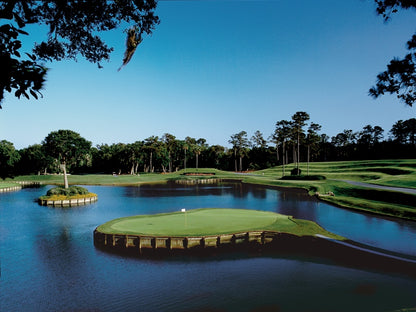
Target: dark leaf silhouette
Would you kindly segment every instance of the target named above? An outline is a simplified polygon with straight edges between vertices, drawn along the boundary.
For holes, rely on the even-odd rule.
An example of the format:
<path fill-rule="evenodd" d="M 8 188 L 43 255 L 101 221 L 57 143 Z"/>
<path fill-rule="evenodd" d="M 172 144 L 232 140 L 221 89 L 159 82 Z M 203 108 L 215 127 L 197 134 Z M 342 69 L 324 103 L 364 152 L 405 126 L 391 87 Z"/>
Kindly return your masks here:
<path fill-rule="evenodd" d="M 416 35 L 415 33 L 407 43 L 407 48 L 410 52 L 402 59 L 394 58 L 387 66 L 387 70 L 379 74 L 377 77 L 376 85 L 369 90 L 369 95 L 376 98 L 387 93 L 392 94 L 409 106 L 412 106 L 416 101 Z M 390 19 L 392 14 L 397 13 L 399 8 L 406 9 L 416 9 L 416 1 L 412 0 L 375 0 L 377 6 L 377 14 L 382 15 L 386 22 Z"/>
<path fill-rule="evenodd" d="M 120 72 L 121 68 L 128 64 L 136 50 L 137 46 L 142 42 L 142 37 L 141 32 L 137 32 L 137 30 L 135 27 L 129 29 L 127 35 L 126 45 L 126 49 L 123 60 L 123 63 L 118 70 Z"/>
<path fill-rule="evenodd" d="M 17 97 L 23 96 L 29 99 L 29 94 L 36 99 L 45 82 L 47 69 L 43 62 L 70 59 L 76 60 L 80 56 L 102 68 L 102 60 L 108 60 L 113 49 L 107 45 L 97 34 L 114 29 L 123 24 L 133 25 L 132 29 L 132 41 L 128 46 L 123 62 L 123 66 L 129 62 L 137 46 L 141 41 L 142 33 L 151 34 L 155 26 L 159 23 L 159 19 L 154 13 L 157 4 L 156 0 L 131 0 L 109 1 L 87 0 L 70 0 L 64 1 L 58 0 L 44 1 L 22 0 L 14 0 L 12 1 L 0 1 L 0 18 L 2 25 L 0 25 L 0 104 L 4 98 L 5 91 L 12 93 Z M 35 44 L 32 51 L 19 51 L 22 47 L 19 36 L 26 36 L 30 34 L 22 28 L 33 24 L 49 26 L 46 36 L 46 40 Z"/>

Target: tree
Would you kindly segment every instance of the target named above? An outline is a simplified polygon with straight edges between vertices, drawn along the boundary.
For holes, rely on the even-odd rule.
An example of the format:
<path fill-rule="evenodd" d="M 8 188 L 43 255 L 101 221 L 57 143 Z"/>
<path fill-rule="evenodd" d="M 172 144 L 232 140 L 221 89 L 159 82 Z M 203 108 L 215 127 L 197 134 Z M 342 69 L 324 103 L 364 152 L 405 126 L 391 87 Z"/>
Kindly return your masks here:
<path fill-rule="evenodd" d="M 196 158 L 196 170 L 198 170 L 199 164 L 199 157 L 201 154 L 201 153 L 205 151 L 208 146 L 206 143 L 206 139 L 202 138 L 198 138 L 200 139 L 196 140 L 194 145 L 193 148 Z"/>
<path fill-rule="evenodd" d="M 191 155 L 194 153 L 196 145 L 196 139 L 188 136 L 186 137 L 185 138 L 185 143 L 183 147 L 185 154 L 185 170 L 186 168 L 186 154 L 189 150 L 189 154 Z M 189 156 L 190 159 L 192 156 Z"/>
<path fill-rule="evenodd" d="M 168 153 L 169 165 L 168 163 L 169 168 L 169 172 L 172 172 L 172 154 L 174 153 L 176 145 L 176 138 L 174 135 L 167 133 L 165 133 L 162 137 L 162 141 L 163 141 L 166 147 Z"/>
<path fill-rule="evenodd" d="M 183 147 L 182 147 L 184 151 L 184 169 L 186 173 L 186 155 L 187 151 L 189 148 L 188 144 L 185 142 L 183 143 Z"/>
<path fill-rule="evenodd" d="M 60 130 L 49 133 L 42 143 L 45 148 L 46 154 L 56 159 L 60 165 L 64 175 L 64 187 L 68 188 L 67 170 L 67 166 L 81 162 L 86 159 L 87 159 L 90 153 L 91 146 L 91 142 L 86 140 L 77 133 L 73 131 L 69 130 Z"/>
<path fill-rule="evenodd" d="M 394 94 L 407 105 L 412 106 L 416 99 L 416 32 L 407 43 L 408 54 L 402 59 L 394 58 L 387 66 L 387 70 L 379 74 L 377 77 L 376 85 L 369 90 L 369 94 L 373 97 L 376 98 L 387 93 Z M 400 9 L 416 9 L 416 2 L 413 0 L 375 0 L 377 7 L 377 14 L 382 15 L 386 22 L 390 19 L 392 14 L 396 13 Z"/>
<path fill-rule="evenodd" d="M 344 129 L 342 133 L 339 133 L 331 139 L 332 143 L 339 151 L 339 156 L 344 159 L 351 155 L 350 147 L 354 145 L 356 142 L 356 133 L 352 132 L 354 131 L 350 129 Z"/>
<path fill-rule="evenodd" d="M 142 160 L 141 158 L 142 154 L 143 146 L 143 142 L 139 141 L 134 142 L 136 143 L 131 143 L 126 145 L 124 149 L 124 150 L 126 157 L 126 162 L 131 165 L 130 166 L 130 174 L 133 175 L 138 173 L 138 167 Z"/>
<path fill-rule="evenodd" d="M 321 138 L 317 132 L 321 130 L 321 125 L 312 122 L 309 127 L 307 131 L 306 141 L 307 147 L 307 175 L 309 175 L 309 165 L 311 148 L 317 144 L 320 140 Z"/>
<path fill-rule="evenodd" d="M 308 116 L 310 115 L 305 112 L 300 111 L 295 113 L 292 117 L 292 122 L 294 133 L 296 134 L 297 150 L 297 173 L 299 176 L 300 170 L 299 171 L 300 160 L 300 142 L 301 134 L 303 134 L 303 128 L 306 124 L 306 121 L 308 121 L 310 117 Z"/>
<path fill-rule="evenodd" d="M 400 144 L 405 144 L 406 142 L 406 136 L 407 136 L 405 124 L 404 124 L 403 120 L 400 120 L 393 124 L 391 131 L 390 129 L 390 132 L 393 138 L 393 140 Z"/>
<path fill-rule="evenodd" d="M 224 157 L 225 153 L 225 149 L 223 146 L 219 145 L 213 145 L 209 147 L 206 152 L 207 157 L 208 167 L 210 167 L 219 168 L 221 164 L 221 159 Z"/>
<path fill-rule="evenodd" d="M 285 120 L 281 120 L 281 121 L 276 122 L 276 127 L 273 135 L 272 138 L 276 145 L 276 152 L 278 156 L 278 146 L 281 142 L 282 146 L 282 176 L 285 176 L 285 164 L 287 163 L 286 148 L 286 143 L 290 136 L 292 127 L 292 123 L 289 121 Z"/>
<path fill-rule="evenodd" d="M 10 176 L 12 176 L 13 170 L 14 165 L 19 161 L 20 157 L 19 153 L 15 149 L 13 143 L 10 142 L 5 140 L 1 140 L 3 141 L 0 141 L 0 178 L 4 179 Z"/>
<path fill-rule="evenodd" d="M 158 143 L 159 139 L 158 136 L 152 136 L 144 140 L 144 149 L 148 151 L 149 153 L 149 169 L 150 172 L 154 172 L 153 159 L 153 154 L 156 153 L 157 153 L 159 145 Z M 145 170 L 144 170 L 145 172 L 149 170 Z"/>
<path fill-rule="evenodd" d="M 35 144 L 23 149 L 19 151 L 21 157 L 19 163 L 19 172 L 25 174 L 32 174 L 36 173 L 39 174 L 43 171 L 45 174 L 51 162 L 49 158 L 45 153 L 43 146 L 39 144 Z"/>
<path fill-rule="evenodd" d="M 144 34 L 151 34 L 155 26 L 159 23 L 159 19 L 154 13 L 157 4 L 156 0 L 126 0 L 110 1 L 88 0 L 70 0 L 64 1 L 56 0 L 46 1 L 24 0 L 0 1 L 0 18 L 10 22 L 0 25 L 0 63 L 2 68 L 0 72 L 0 104 L 4 97 L 4 91 L 11 92 L 15 90 L 14 94 L 18 99 L 22 95 L 28 98 L 32 96 L 37 99 L 44 84 L 47 70 L 41 61 L 59 61 L 63 59 L 76 59 L 79 54 L 90 62 L 99 64 L 104 60 L 108 60 L 113 48 L 107 46 L 97 33 L 114 29 L 123 24 L 131 25 L 130 30 L 134 30 L 134 34 L 136 39 Z M 34 44 L 33 51 L 20 52 L 22 45 L 20 37 L 30 35 L 22 28 L 33 24 L 44 25 L 48 27 L 47 40 L 43 42 Z"/>
<path fill-rule="evenodd" d="M 416 119 L 414 118 L 410 118 L 412 119 L 409 119 L 404 122 L 406 131 L 407 133 L 408 141 L 411 145 L 415 145 L 416 143 Z"/>
<path fill-rule="evenodd" d="M 266 148 L 267 146 L 267 140 L 265 140 L 262 133 L 261 133 L 258 129 L 251 138 L 251 146 L 259 148 Z"/>
<path fill-rule="evenodd" d="M 246 150 L 249 146 L 248 142 L 247 133 L 246 131 L 242 131 L 238 133 L 231 136 L 231 138 L 228 142 L 233 145 L 234 154 L 235 160 L 235 171 L 237 171 L 237 153 L 239 156 L 240 164 L 239 169 L 240 167 L 240 171 L 242 171 L 242 160 L 247 151 Z"/>

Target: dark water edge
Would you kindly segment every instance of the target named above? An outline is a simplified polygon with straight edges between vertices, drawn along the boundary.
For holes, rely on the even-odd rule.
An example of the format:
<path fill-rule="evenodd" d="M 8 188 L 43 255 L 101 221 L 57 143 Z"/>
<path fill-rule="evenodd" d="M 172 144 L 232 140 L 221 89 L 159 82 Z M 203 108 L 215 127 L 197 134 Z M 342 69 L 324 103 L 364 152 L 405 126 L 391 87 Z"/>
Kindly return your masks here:
<path fill-rule="evenodd" d="M 278 252 L 247 252 L 239 251 L 201 257 L 190 255 L 171 258 L 141 258 L 109 253 L 94 247 L 93 232 L 97 226 L 112 219 L 131 215 L 178 211 L 183 208 L 221 207 L 255 209 L 279 212 L 313 220 L 335 232 L 351 233 L 361 243 L 398 252 L 409 250 L 411 256 L 416 248 L 413 223 L 391 221 L 354 213 L 311 201 L 304 194 L 287 193 L 247 186 L 231 186 L 207 188 L 182 187 L 177 197 L 174 190 L 166 186 L 146 187 L 89 187 L 90 191 L 98 194 L 98 202 L 87 206 L 68 209 L 42 207 L 32 200 L 45 193 L 47 188 L 29 189 L 0 196 L 0 311 L 240 311 L 393 311 L 398 309 L 416 307 L 416 280 L 412 277 L 413 267 L 405 268 L 402 263 L 387 267 L 370 258 L 365 266 L 360 260 L 357 266 L 344 254 L 325 248 L 329 256 L 323 258 L 320 249 L 309 244 L 297 250 L 278 248 Z M 305 253 L 305 248 L 311 248 L 310 253 Z"/>
<path fill-rule="evenodd" d="M 99 249 L 116 255 L 127 256 L 139 259 L 180 261 L 184 259 L 211 260 L 224 257 L 226 258 L 228 254 L 234 256 L 238 255 L 242 258 L 259 257 L 259 256 L 276 258 L 281 257 L 289 259 L 301 258 L 314 263 L 328 264 L 369 271 L 387 274 L 399 275 L 408 278 L 416 279 L 416 257 L 411 257 L 368 246 L 351 241 L 339 241 L 322 237 L 314 237 L 308 236 L 300 237 L 289 234 L 279 233 L 277 237 L 271 242 L 265 245 L 254 243 L 241 243 L 237 245 L 223 245 L 219 247 L 196 247 L 188 249 L 178 249 L 172 250 L 164 248 L 152 249 L 140 249 L 132 247 L 127 248 L 120 246 L 105 246 L 95 243 L 95 247 Z"/>

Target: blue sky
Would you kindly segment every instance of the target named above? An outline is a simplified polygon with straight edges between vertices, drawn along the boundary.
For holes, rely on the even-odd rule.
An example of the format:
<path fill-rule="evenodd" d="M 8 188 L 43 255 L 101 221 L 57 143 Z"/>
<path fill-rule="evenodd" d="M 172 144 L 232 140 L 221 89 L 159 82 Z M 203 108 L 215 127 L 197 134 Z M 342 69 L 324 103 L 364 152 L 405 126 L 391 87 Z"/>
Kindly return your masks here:
<path fill-rule="evenodd" d="M 95 144 L 128 143 L 169 132 L 181 140 L 188 136 L 207 139 L 207 143 L 227 146 L 230 135 L 245 130 L 250 138 L 257 129 L 267 138 L 274 130 L 276 121 L 290 118 L 297 111 L 309 112 L 312 121 L 322 125 L 322 133 L 333 136 L 347 128 L 358 132 L 367 124 L 381 126 L 387 134 L 393 123 L 400 119 L 415 118 L 415 108 L 407 107 L 391 95 L 375 100 L 368 96 L 368 90 L 375 82 L 376 76 L 393 57 L 402 57 L 406 52 L 405 45 L 416 29 L 415 12 L 401 12 L 386 24 L 375 12 L 373 0 L 302 0 L 297 1 L 281 0 L 247 1 L 229 0 L 159 1 L 157 12 L 161 20 L 152 36 L 147 36 L 137 50 L 131 62 L 118 73 L 124 53 L 125 34 L 122 29 L 102 34 L 107 43 L 115 48 L 109 63 L 103 63 L 103 70 L 83 60 L 48 63 L 50 69 L 42 100 L 18 100 L 9 94 L 3 102 L 0 114 L 0 138 L 13 142 L 20 149 L 42 141 L 52 131 L 70 128 Z M 25 43 L 41 40 L 47 33 L 40 28 L 30 28 L 31 35 Z"/>

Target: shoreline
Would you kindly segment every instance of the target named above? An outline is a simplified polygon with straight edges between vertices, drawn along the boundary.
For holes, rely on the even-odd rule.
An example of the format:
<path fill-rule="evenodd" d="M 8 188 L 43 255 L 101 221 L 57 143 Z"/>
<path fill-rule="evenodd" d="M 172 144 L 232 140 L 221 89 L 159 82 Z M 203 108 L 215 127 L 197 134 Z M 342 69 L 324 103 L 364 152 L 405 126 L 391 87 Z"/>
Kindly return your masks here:
<path fill-rule="evenodd" d="M 157 238 L 147 236 L 148 247 L 140 250 L 137 245 L 130 245 L 126 248 L 126 241 L 119 235 L 112 245 L 104 245 L 97 241 L 97 236 L 104 235 L 94 230 L 94 245 L 99 250 L 117 255 L 125 255 L 140 259 L 157 259 L 164 260 L 169 259 L 173 260 L 187 258 L 209 260 L 213 258 L 232 256 L 238 252 L 238 257 L 272 257 L 276 256 L 294 258 L 308 258 L 308 261 L 340 266 L 362 270 L 401 275 L 409 278 L 416 279 L 416 258 L 410 258 L 394 253 L 370 247 L 350 240 L 343 242 L 321 236 L 297 236 L 293 234 L 268 232 L 268 242 L 263 244 L 259 241 L 243 241 L 242 236 L 248 237 L 246 232 L 239 236 L 240 242 L 232 242 L 220 245 L 212 244 L 202 246 L 194 243 L 192 247 L 186 248 L 161 248 L 157 243 Z M 203 237 L 192 237 L 197 240 Z M 163 237 L 163 241 L 169 237 Z"/>

